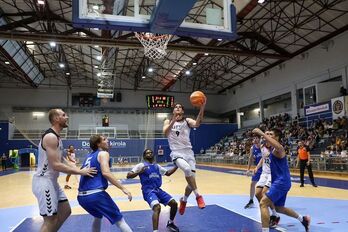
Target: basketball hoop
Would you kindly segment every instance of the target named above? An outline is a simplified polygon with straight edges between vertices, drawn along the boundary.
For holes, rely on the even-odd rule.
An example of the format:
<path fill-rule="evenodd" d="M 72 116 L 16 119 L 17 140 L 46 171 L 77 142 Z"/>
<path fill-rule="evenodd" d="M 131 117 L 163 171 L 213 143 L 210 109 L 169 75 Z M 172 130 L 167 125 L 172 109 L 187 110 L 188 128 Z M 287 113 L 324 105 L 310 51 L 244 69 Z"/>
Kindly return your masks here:
<path fill-rule="evenodd" d="M 158 35 L 151 33 L 139 32 L 135 32 L 135 36 L 141 43 L 144 47 L 144 53 L 148 58 L 155 59 L 160 59 L 164 57 L 167 53 L 166 54 L 167 45 L 171 37 L 171 35 L 163 34 L 165 35 Z"/>

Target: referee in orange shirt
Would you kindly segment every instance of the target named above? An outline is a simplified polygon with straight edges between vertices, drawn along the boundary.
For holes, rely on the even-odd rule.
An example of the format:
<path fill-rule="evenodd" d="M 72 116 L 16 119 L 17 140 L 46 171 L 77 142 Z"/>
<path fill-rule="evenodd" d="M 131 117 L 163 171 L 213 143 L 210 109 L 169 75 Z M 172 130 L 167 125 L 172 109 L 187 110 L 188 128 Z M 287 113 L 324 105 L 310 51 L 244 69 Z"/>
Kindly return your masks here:
<path fill-rule="evenodd" d="M 296 167 L 298 167 L 299 164 L 300 166 L 300 179 L 301 183 L 300 187 L 304 187 L 304 175 L 305 167 L 307 167 L 309 177 L 311 182 L 314 187 L 318 187 L 317 186 L 315 183 L 310 160 L 310 154 L 309 150 L 307 146 L 305 146 L 303 141 L 299 141 L 298 146 L 298 154 Z"/>

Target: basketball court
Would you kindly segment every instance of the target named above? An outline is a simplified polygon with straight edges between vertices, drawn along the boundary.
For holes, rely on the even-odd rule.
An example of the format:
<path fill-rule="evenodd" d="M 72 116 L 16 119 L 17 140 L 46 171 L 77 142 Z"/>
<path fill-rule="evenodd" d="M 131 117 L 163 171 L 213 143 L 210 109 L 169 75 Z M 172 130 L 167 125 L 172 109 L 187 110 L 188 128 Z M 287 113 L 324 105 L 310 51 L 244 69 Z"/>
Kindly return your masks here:
<path fill-rule="evenodd" d="M 198 165 L 197 182 L 204 195 L 207 206 L 204 210 L 199 210 L 192 196 L 189 200 L 189 208 L 182 217 L 178 213 L 175 220 L 181 231 L 193 232 L 198 231 L 215 231 L 238 232 L 243 231 L 256 232 L 261 230 L 259 209 L 257 205 L 250 209 L 243 209 L 248 199 L 248 192 L 250 177 L 244 176 L 244 170 L 222 167 Z M 293 186 L 287 200 L 287 205 L 304 215 L 311 215 L 312 219 L 311 231 L 330 231 L 337 232 L 344 231 L 348 224 L 346 213 L 348 206 L 348 187 L 347 180 L 342 180 L 322 177 L 317 179 L 318 188 L 313 188 L 309 184 L 304 188 L 299 188 L 298 176 L 293 176 Z M 38 215 L 38 207 L 35 199 L 31 193 L 31 180 L 34 170 L 25 170 L 16 172 L 9 171 L 1 176 L 1 185 L 6 187 L 1 189 L 2 200 L 0 204 L 1 231 L 37 231 L 42 222 L 42 218 Z M 116 177 L 120 178 L 133 195 L 133 201 L 129 203 L 123 194 L 111 185 L 108 191 L 124 214 L 126 220 L 134 231 L 151 231 L 152 226 L 151 221 L 152 213 L 147 204 L 142 198 L 141 187 L 138 179 L 130 180 L 125 179 L 128 168 L 124 167 L 120 168 L 114 167 L 112 171 Z M 77 204 L 77 185 L 73 182 L 73 189 L 65 190 L 72 208 L 72 215 L 63 226 L 60 231 L 72 231 L 84 225 L 84 231 L 88 231 L 93 219 Z M 163 177 L 163 189 L 169 192 L 178 202 L 185 186 L 184 175 L 179 171 L 169 177 Z M 272 231 L 302 231 L 303 227 L 297 220 L 281 215 L 281 220 L 277 229 Z M 166 231 L 165 225 L 169 216 L 169 208 L 162 209 L 160 220 L 160 231 Z M 103 231 L 111 231 L 110 223 L 104 218 L 102 226 Z M 64 185 L 64 174 L 60 178 L 60 184 Z"/>
<path fill-rule="evenodd" d="M 308 57 L 308 50 L 320 44 L 328 52 L 334 45 L 328 41 L 348 31 L 348 1 L 337 0 L 323 1 L 189 0 L 106 0 L 12 1 L 2 0 L 1 10 L 7 18 L 0 21 L 1 65 L 5 71 L 6 107 L 10 108 L 17 96 L 20 102 L 13 111 L 21 113 L 27 106 L 29 99 L 39 109 L 56 106 L 68 106 L 69 112 L 77 113 L 71 124 L 77 125 L 73 134 L 65 133 L 65 141 L 79 143 L 92 133 L 101 133 L 122 141 L 112 141 L 117 149 L 125 149 L 124 141 L 129 142 L 134 156 L 147 146 L 157 151 L 169 149 L 165 144 L 157 145 L 154 141 L 162 132 L 158 125 L 157 110 L 162 110 L 167 114 L 174 103 L 174 96 L 161 96 L 165 90 L 177 94 L 175 98 L 189 104 L 189 95 L 196 90 L 201 90 L 213 98 L 208 115 L 215 116 L 214 110 L 236 100 L 238 94 L 246 95 L 247 90 L 240 91 L 246 83 L 255 83 L 256 76 L 269 86 L 277 83 L 265 79 L 270 76 L 269 69 L 276 68 L 280 72 L 285 69 L 285 62 L 293 58 L 304 62 Z M 197 168 L 197 183 L 207 205 L 205 209 L 199 209 L 193 197 L 189 198 L 188 207 L 184 215 L 176 215 L 175 222 L 182 232 L 261 232 L 260 211 L 255 199 L 255 207 L 248 209 L 243 209 L 249 198 L 250 177 L 245 176 L 245 167 L 209 165 L 200 163 Z M 286 205 L 302 215 L 311 215 L 311 232 L 344 232 L 348 226 L 348 181 L 344 175 L 316 175 L 317 188 L 312 188 L 308 181 L 306 187 L 300 189 L 299 176 L 294 174 Z M 14 231 L 19 232 L 38 231 L 43 221 L 31 188 L 34 168 L 8 169 L 0 173 L 0 231 Z M 134 232 L 152 232 L 152 212 L 142 197 L 139 179 L 127 180 L 126 175 L 131 167 L 128 163 L 122 166 L 114 164 L 112 171 L 134 196 L 131 202 L 113 185 L 107 189 Z M 64 190 L 72 208 L 72 214 L 58 231 L 90 231 L 93 219 L 77 203 L 78 184 L 71 177 L 72 189 Z M 99 120 L 97 114 L 84 107 L 100 107 L 105 115 L 115 109 L 116 113 L 122 114 L 129 109 L 128 121 L 138 125 L 136 135 L 132 137 L 130 128 L 122 122 L 116 129 L 92 125 L 79 125 L 81 113 L 90 113 L 91 120 Z M 186 184 L 183 172 L 179 170 L 170 177 L 163 177 L 163 189 L 169 193 L 178 201 L 183 194 Z M 36 145 L 38 136 L 32 138 L 30 121 L 18 116 L 12 133 L 21 132 L 24 138 L 18 138 L 20 145 L 24 140 Z M 294 219 L 282 214 L 278 227 L 270 231 L 303 231 L 303 225 Z M 39 97 L 23 88 L 29 86 L 36 90 L 41 85 L 55 91 L 49 106 L 44 104 L 46 93 Z M 294 95 L 302 83 L 294 81 L 281 88 L 266 91 L 270 97 L 291 85 L 289 92 Z M 169 217 L 169 208 L 162 207 L 159 231 L 166 231 L 166 223 Z M 332 72 L 324 65 L 323 70 L 334 76 L 347 64 L 339 63 Z M 109 222 L 103 218 L 101 231 L 115 231 Z M 251 104 L 262 102 L 264 95 L 246 99 Z M 7 61 L 8 57 L 21 55 L 22 63 L 18 65 L 18 60 Z M 96 91 L 97 101 L 90 95 L 84 93 L 85 89 Z M 144 114 L 141 123 L 129 115 Z M 60 174 L 59 185 L 64 186 L 66 174 Z M 162 157 L 161 162 L 169 168 L 172 164 Z M 186 111 L 192 115 L 196 114 L 196 109 L 192 107 Z M 17 95 L 8 96 L 8 92 L 21 92 Z M 44 125 L 36 114 L 33 119 Z M 257 92 L 258 87 L 248 89 L 249 92 Z M 234 114 L 239 116 L 241 104 Z M 9 122 L 15 124 L 4 110 Z M 133 142 L 133 138 L 141 139 L 140 143 Z M 80 149 L 89 149 L 85 143 Z M 144 91 L 140 97 L 136 91 Z M 83 90 L 74 92 L 75 87 Z M 22 55 L 29 51 L 32 55 Z"/>

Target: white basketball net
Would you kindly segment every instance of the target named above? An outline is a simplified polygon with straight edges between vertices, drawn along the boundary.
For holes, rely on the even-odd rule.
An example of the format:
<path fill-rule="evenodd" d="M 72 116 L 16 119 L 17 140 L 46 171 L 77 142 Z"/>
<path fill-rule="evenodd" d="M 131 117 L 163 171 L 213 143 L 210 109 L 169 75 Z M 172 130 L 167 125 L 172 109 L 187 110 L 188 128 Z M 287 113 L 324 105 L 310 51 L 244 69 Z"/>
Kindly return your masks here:
<path fill-rule="evenodd" d="M 166 53 L 167 45 L 171 37 L 171 35 L 165 35 L 167 34 L 162 35 L 158 35 L 151 33 L 139 32 L 135 32 L 136 37 L 141 43 L 144 47 L 144 53 L 148 58 L 155 59 L 160 59 L 166 56 L 167 52 Z"/>

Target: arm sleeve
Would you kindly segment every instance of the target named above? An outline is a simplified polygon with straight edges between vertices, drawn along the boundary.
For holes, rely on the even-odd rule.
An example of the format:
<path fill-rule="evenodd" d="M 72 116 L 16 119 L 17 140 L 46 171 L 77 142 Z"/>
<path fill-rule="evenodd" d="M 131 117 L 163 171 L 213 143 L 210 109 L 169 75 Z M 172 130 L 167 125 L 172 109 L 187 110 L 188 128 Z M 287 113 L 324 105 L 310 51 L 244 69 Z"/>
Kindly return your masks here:
<path fill-rule="evenodd" d="M 140 163 L 138 164 L 132 168 L 131 172 L 136 173 L 140 171 L 144 166 L 144 164 L 142 163 Z"/>
<path fill-rule="evenodd" d="M 166 174 L 165 173 L 167 172 L 167 169 L 166 169 L 160 165 L 158 164 L 157 163 L 160 173 L 162 176 Z"/>

